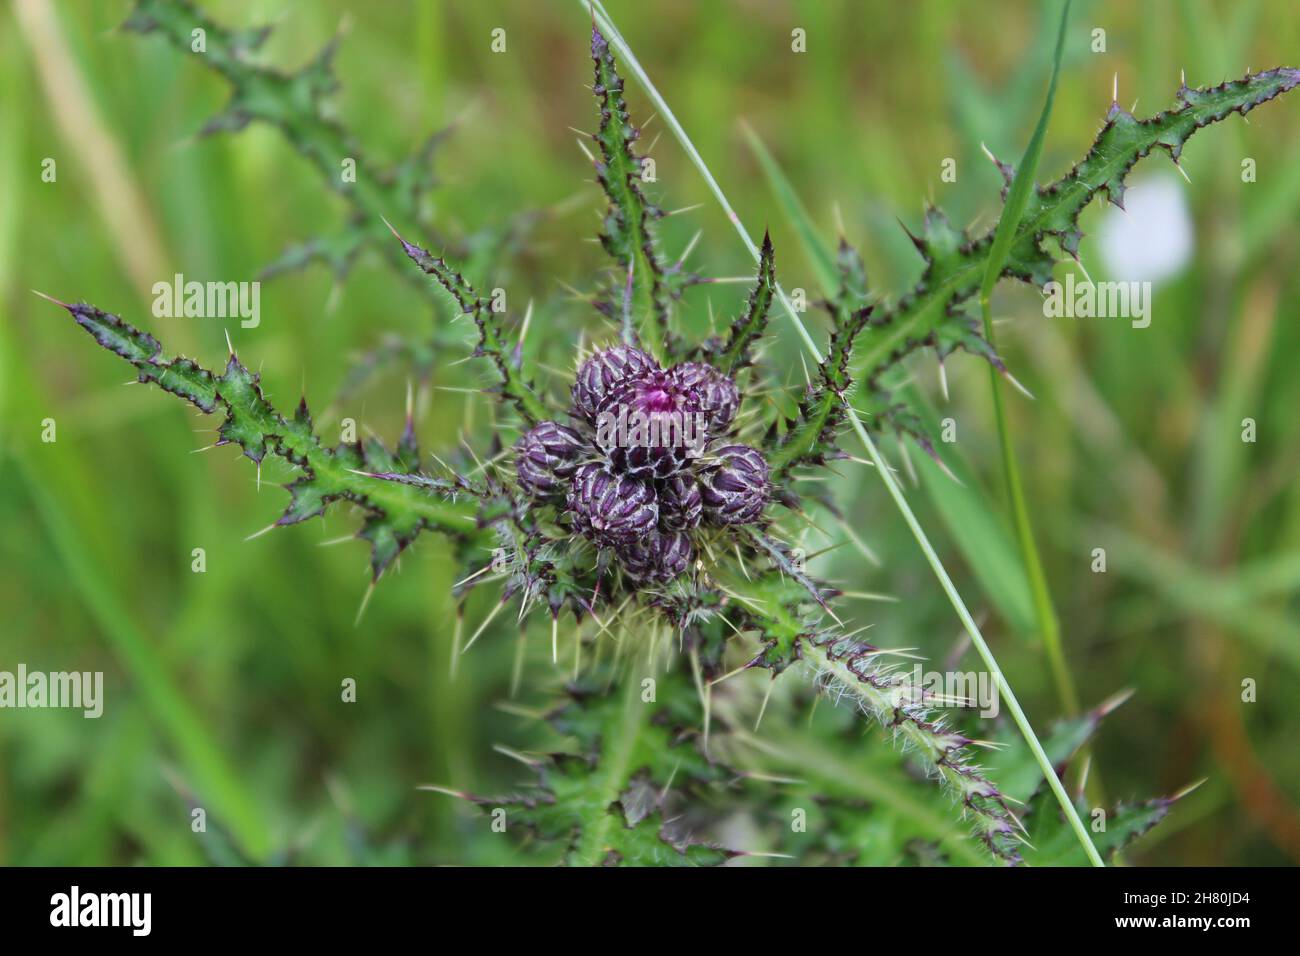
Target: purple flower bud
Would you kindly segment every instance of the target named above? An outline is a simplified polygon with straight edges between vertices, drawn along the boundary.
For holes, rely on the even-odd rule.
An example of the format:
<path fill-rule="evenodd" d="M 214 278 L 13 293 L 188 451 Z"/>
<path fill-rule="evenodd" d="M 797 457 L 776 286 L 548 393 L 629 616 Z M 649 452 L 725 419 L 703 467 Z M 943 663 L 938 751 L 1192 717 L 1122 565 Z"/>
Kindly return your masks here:
<path fill-rule="evenodd" d="M 700 488 L 695 479 L 688 474 L 680 473 L 663 481 L 658 488 L 658 497 L 661 527 L 670 531 L 686 531 L 697 527 L 700 522 L 703 504 Z"/>
<path fill-rule="evenodd" d="M 732 380 L 709 364 L 701 362 L 693 362 L 675 366 L 670 373 L 677 385 L 686 395 L 686 403 L 689 409 L 705 414 L 710 437 L 721 437 L 734 418 L 740 401 L 739 391 Z"/>
<path fill-rule="evenodd" d="M 679 576 L 688 569 L 693 559 L 693 549 L 689 536 L 681 532 L 657 532 L 631 539 L 616 549 L 622 569 L 637 581 L 665 583 Z"/>
<path fill-rule="evenodd" d="M 516 444 L 516 470 L 521 487 L 534 496 L 543 498 L 565 493 L 563 480 L 571 477 L 581 459 L 592 454 L 593 450 L 577 431 L 554 421 L 542 421 L 520 438 Z"/>
<path fill-rule="evenodd" d="M 612 390 L 626 381 L 658 370 L 658 365 L 648 353 L 634 347 L 618 345 L 596 352 L 580 366 L 571 392 L 575 414 L 594 425 Z"/>
<path fill-rule="evenodd" d="M 676 473 L 702 452 L 708 437 L 706 415 L 689 407 L 687 394 L 679 387 L 671 373 L 654 370 L 625 381 L 610 391 L 596 421 L 596 443 L 607 455 L 615 470 L 664 478 Z"/>
<path fill-rule="evenodd" d="M 658 509 L 655 489 L 651 483 L 627 474 L 613 474 L 605 464 L 588 463 L 579 466 L 574 473 L 567 501 L 575 529 L 599 546 L 611 546 L 653 532 L 658 520 Z"/>
<path fill-rule="evenodd" d="M 768 465 L 760 452 L 751 447 L 737 444 L 724 446 L 710 452 L 711 462 L 700 472 L 699 480 L 705 518 L 713 524 L 749 524 L 759 518 L 768 499 L 770 489 Z"/>

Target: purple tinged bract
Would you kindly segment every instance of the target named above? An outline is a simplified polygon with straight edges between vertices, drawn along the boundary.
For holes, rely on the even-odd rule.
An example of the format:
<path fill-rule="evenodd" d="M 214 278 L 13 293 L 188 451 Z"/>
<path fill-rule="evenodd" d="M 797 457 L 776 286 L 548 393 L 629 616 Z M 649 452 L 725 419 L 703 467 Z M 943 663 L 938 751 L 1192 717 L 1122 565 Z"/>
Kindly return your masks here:
<path fill-rule="evenodd" d="M 723 435 L 735 417 L 740 401 L 739 391 L 732 380 L 709 364 L 700 362 L 690 362 L 674 367 L 670 373 L 678 389 L 684 394 L 686 406 L 692 411 L 702 413 L 705 417 L 710 437 L 717 438 Z"/>
<path fill-rule="evenodd" d="M 617 549 L 621 565 L 630 576 L 639 581 L 650 583 L 667 583 L 687 571 L 694 557 L 694 550 L 689 537 L 686 533 L 669 531 L 663 532 L 655 531 L 648 535 L 632 539 Z"/>
<path fill-rule="evenodd" d="M 615 474 L 603 463 L 585 463 L 574 472 L 567 502 L 575 529 L 599 546 L 612 547 L 635 537 L 647 534 L 655 529 L 659 516 L 656 492 L 651 483 L 628 474 Z"/>
<path fill-rule="evenodd" d="M 571 393 L 575 415 L 594 426 L 598 415 L 603 409 L 613 390 L 627 381 L 659 370 L 658 364 L 648 353 L 631 346 L 617 345 L 596 352 L 579 367 Z"/>
<path fill-rule="evenodd" d="M 750 446 L 734 444 L 712 450 L 710 457 L 714 460 L 701 471 L 699 480 L 705 518 L 711 523 L 723 525 L 749 524 L 759 519 L 768 500 L 770 489 L 768 465 L 760 452 Z"/>
<path fill-rule="evenodd" d="M 698 526 L 702 515 L 703 502 L 699 486 L 695 478 L 688 474 L 680 473 L 663 481 L 659 486 L 660 525 L 665 529 L 672 531 L 688 531 Z"/>
<path fill-rule="evenodd" d="M 567 489 L 566 480 L 572 476 L 581 460 L 594 454 L 594 449 L 576 430 L 554 421 L 542 421 L 522 436 L 516 444 L 516 471 L 521 487 L 536 497 L 563 496 Z"/>
<path fill-rule="evenodd" d="M 695 408 L 694 396 L 685 391 L 670 372 L 655 370 L 623 382 L 610 391 L 597 420 L 597 443 L 607 455 L 616 470 L 665 478 L 679 471 L 701 453 L 708 439 L 707 416 Z"/>
<path fill-rule="evenodd" d="M 772 492 L 768 464 L 758 449 L 724 440 L 738 413 L 741 395 L 732 379 L 705 362 L 688 362 L 665 370 L 647 353 L 632 346 L 618 345 L 596 351 L 579 369 L 572 390 L 574 427 L 545 420 L 519 438 L 516 465 L 520 486 L 536 499 L 558 503 L 575 530 L 600 548 L 613 550 L 619 565 L 634 581 L 664 583 L 686 572 L 696 555 L 692 533 L 704 526 L 737 526 L 759 521 Z"/>

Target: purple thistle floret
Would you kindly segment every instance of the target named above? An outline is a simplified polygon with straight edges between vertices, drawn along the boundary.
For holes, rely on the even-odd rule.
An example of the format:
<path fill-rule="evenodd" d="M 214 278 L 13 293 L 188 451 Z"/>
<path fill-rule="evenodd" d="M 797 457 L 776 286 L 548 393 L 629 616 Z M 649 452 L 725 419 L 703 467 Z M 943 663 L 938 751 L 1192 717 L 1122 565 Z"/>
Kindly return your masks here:
<path fill-rule="evenodd" d="M 646 536 L 633 539 L 616 549 L 622 568 L 634 579 L 649 583 L 665 583 L 679 576 L 689 568 L 695 552 L 689 537 L 685 532 L 657 531 Z"/>
<path fill-rule="evenodd" d="M 749 524 L 759 519 L 768 499 L 770 490 L 768 465 L 760 452 L 749 446 L 735 444 L 715 449 L 711 454 L 712 461 L 700 472 L 700 486 L 705 517 L 710 523 L 725 525 Z"/>
<path fill-rule="evenodd" d="M 574 428 L 549 420 L 538 424 L 518 440 L 516 466 L 520 487 L 537 500 L 559 504 L 575 530 L 601 549 L 612 549 L 622 570 L 634 581 L 663 584 L 686 572 L 694 559 L 695 544 L 690 534 L 703 526 L 738 526 L 758 521 L 770 496 L 769 469 L 760 451 L 746 445 L 721 443 L 737 416 L 741 395 L 732 379 L 705 362 L 689 362 L 664 370 L 648 353 L 631 346 L 617 345 L 597 351 L 580 366 L 572 389 Z"/>
<path fill-rule="evenodd" d="M 627 474 L 615 474 L 605 463 L 587 463 L 578 467 L 574 474 L 567 501 L 575 529 L 599 546 L 612 547 L 653 531 L 657 525 L 659 514 L 655 489 L 651 483 Z"/>
<path fill-rule="evenodd" d="M 624 382 L 610 391 L 597 420 L 597 443 L 607 455 L 616 470 L 665 478 L 678 472 L 701 453 L 708 439 L 707 416 L 693 408 L 695 396 L 680 387 L 672 373 L 656 369 Z"/>
<path fill-rule="evenodd" d="M 686 405 L 690 410 L 702 413 L 705 417 L 710 436 L 716 438 L 724 434 L 734 418 L 740 402 L 739 392 L 733 381 L 707 363 L 693 362 L 674 367 L 670 372 L 677 386 L 686 396 Z"/>
<path fill-rule="evenodd" d="M 536 497 L 543 498 L 566 495 L 568 483 L 581 460 L 594 454 L 592 446 L 574 429 L 553 421 L 542 421 L 520 438 L 516 444 L 516 470 L 521 487 Z"/>
<path fill-rule="evenodd" d="M 619 345 L 598 351 L 579 367 L 571 392 L 575 415 L 594 426 L 612 391 L 629 380 L 634 379 L 658 370 L 658 364 L 648 353 L 630 346 Z"/>
<path fill-rule="evenodd" d="M 695 478 L 689 474 L 679 473 L 659 484 L 660 525 L 668 531 L 688 531 L 698 526 L 702 515 L 703 502 L 699 486 Z"/>

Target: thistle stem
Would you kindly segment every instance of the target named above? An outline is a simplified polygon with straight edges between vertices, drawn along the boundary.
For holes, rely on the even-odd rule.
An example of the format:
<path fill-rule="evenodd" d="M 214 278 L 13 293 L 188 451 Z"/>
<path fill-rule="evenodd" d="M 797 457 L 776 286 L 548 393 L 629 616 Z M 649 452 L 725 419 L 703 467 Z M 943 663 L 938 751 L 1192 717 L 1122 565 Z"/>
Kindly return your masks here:
<path fill-rule="evenodd" d="M 979 654 L 992 675 L 1001 695 L 1086 854 L 1095 867 L 1105 866 L 1101 859 L 1031 725 L 958 591 L 852 406 L 845 400 L 848 421 L 862 443 L 886 487 L 962 622 Z M 653 84 L 599 0 L 579 0 L 580 4 L 590 10 L 597 24 L 619 51 L 628 68 L 636 77 L 723 209 L 756 262 L 761 260 L 760 250 L 748 233 L 714 177 L 666 101 Z M 809 352 L 819 363 L 822 359 L 821 351 L 803 324 L 792 304 L 778 282 L 774 289 Z"/>

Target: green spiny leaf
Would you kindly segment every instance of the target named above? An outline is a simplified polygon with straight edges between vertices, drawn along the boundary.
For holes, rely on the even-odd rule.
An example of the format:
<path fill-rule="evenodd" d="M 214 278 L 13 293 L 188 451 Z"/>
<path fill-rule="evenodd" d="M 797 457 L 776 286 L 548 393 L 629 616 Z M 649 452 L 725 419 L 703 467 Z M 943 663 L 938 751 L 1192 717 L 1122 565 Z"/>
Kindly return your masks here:
<path fill-rule="evenodd" d="M 1032 866 L 1059 865 L 1086 865 L 1087 861 L 1074 833 L 1062 816 L 1060 807 L 1043 781 L 1041 772 L 1020 735 L 1008 726 L 1002 726 L 994 737 L 998 749 L 987 759 L 1006 795 L 1026 805 L 1024 816 L 1027 843 L 1022 852 L 1025 862 Z M 1109 858 L 1159 823 L 1179 796 L 1120 803 L 1104 813 L 1105 830 L 1092 829 L 1091 838 L 1099 853 Z M 1127 692 L 1115 696 L 1087 713 L 1057 721 L 1043 738 L 1043 746 L 1058 776 L 1063 779 L 1072 760 L 1094 737 L 1105 718 L 1129 698 Z M 1075 797 L 1076 808 L 1083 819 L 1092 819 L 1095 811 L 1081 795 Z"/>
<path fill-rule="evenodd" d="M 818 670 L 818 680 L 836 700 L 846 696 L 891 732 L 913 753 L 928 775 L 932 776 L 958 801 L 976 836 L 996 859 L 1013 865 L 1021 863 L 1019 825 L 1003 794 L 972 760 L 972 741 L 954 730 L 932 711 L 935 703 L 928 690 L 915 684 L 909 675 L 881 661 L 880 650 L 850 637 L 828 634 L 801 641 L 800 654 Z"/>
<path fill-rule="evenodd" d="M 518 360 L 509 352 L 499 317 L 478 295 L 462 274 L 441 257 L 435 256 L 426 250 L 397 236 L 408 257 L 450 293 L 462 313 L 471 315 L 481 335 L 474 355 L 490 359 L 495 367 L 500 381 L 499 389 L 504 396 L 513 402 L 528 423 L 533 424 L 548 417 L 548 408 L 529 383 L 522 378 Z"/>
<path fill-rule="evenodd" d="M 844 400 L 854 383 L 850 373 L 850 362 L 855 340 L 869 324 L 873 309 L 868 300 L 865 267 L 858 252 L 842 238 L 836 264 L 840 282 L 835 295 L 825 304 L 832 318 L 832 329 L 827 352 L 819 366 L 817 381 L 810 387 L 801 403 L 796 417 L 783 436 L 771 436 L 766 450 L 773 477 L 778 479 L 787 475 L 792 468 L 802 464 L 820 464 L 841 454 L 834 444 L 844 419 Z M 887 401 L 877 412 L 882 414 L 892 410 Z"/>
<path fill-rule="evenodd" d="M 996 513 L 990 511 L 975 479 L 962 464 L 960 454 L 951 448 L 945 450 L 946 465 L 935 460 L 935 468 L 922 461 L 917 468 L 947 527 L 992 601 L 1019 634 L 1029 633 L 1034 623 L 1032 597 L 1014 541 Z M 838 259 L 821 239 L 789 181 L 751 129 L 749 137 L 775 195 L 815 267 L 820 286 L 831 297 L 843 284 L 840 276 L 846 255 L 857 255 L 852 246 L 841 239 Z M 862 417 L 878 429 L 888 427 L 918 437 L 923 447 L 929 447 L 935 416 L 922 392 L 910 385 L 894 400 L 886 388 L 862 389 L 854 398 Z M 984 355 L 987 344 L 978 334 L 977 320 L 972 317 L 945 325 L 939 330 L 937 350 L 940 360 L 958 347 Z M 837 411 L 829 401 L 824 409 L 829 416 Z M 862 275 L 861 292 L 865 303 L 866 283 Z M 959 481 L 951 480 L 955 472 Z"/>
<path fill-rule="evenodd" d="M 708 573 L 728 600 L 727 611 L 737 629 L 756 631 L 764 645 L 764 651 L 752 664 L 780 671 L 797 659 L 797 649 L 800 639 L 816 632 L 824 612 L 803 585 L 777 571 L 756 572 L 732 566 L 730 562 L 721 562 L 709 568 Z"/>
<path fill-rule="evenodd" d="M 1023 851 L 1024 861 L 1031 866 L 1087 866 L 1087 861 L 1073 833 L 1062 817 L 1059 806 L 1044 785 L 1029 803 L 1024 814 L 1028 844 Z M 1134 803 L 1120 802 L 1105 813 L 1105 830 L 1092 829 L 1091 838 L 1099 854 L 1106 859 L 1112 859 L 1118 852 L 1131 844 L 1166 817 L 1177 798 L 1160 797 Z M 1081 818 L 1090 819 L 1094 810 L 1081 795 L 1074 801 Z"/>
<path fill-rule="evenodd" d="M 105 348 L 125 359 L 137 369 L 139 382 L 152 382 L 208 413 L 222 410 L 226 413 L 217 444 L 239 444 L 245 456 L 260 464 L 268 454 L 278 456 L 304 473 L 289 486 L 291 501 L 276 525 L 293 524 L 321 514 L 332 501 L 348 500 L 368 513 L 360 536 L 372 545 L 371 567 L 376 580 L 421 531 L 432 528 L 467 544 L 482 537 L 481 524 L 490 518 L 469 495 L 458 499 L 453 492 L 436 494 L 384 479 L 376 473 L 396 470 L 401 463 L 376 440 L 363 447 L 349 443 L 327 448 L 315 434 L 304 400 L 291 420 L 284 417 L 264 398 L 257 377 L 231 353 L 223 373 L 215 374 L 185 357 L 165 357 L 158 339 L 91 305 L 58 303 Z"/>
<path fill-rule="evenodd" d="M 769 234 L 765 233 L 761 249 L 761 257 L 755 286 L 750 295 L 745 312 L 733 321 L 726 342 L 711 359 L 712 364 L 726 375 L 733 377 L 741 369 L 751 364 L 751 348 L 765 330 L 775 287 L 774 253 Z"/>
<path fill-rule="evenodd" d="M 625 342 L 636 341 L 662 362 L 668 349 L 669 294 L 651 223 L 662 216 L 662 211 L 648 201 L 641 188 L 643 161 L 632 148 L 640 132 L 631 123 L 623 93 L 623 79 L 617 74 L 615 59 L 604 36 L 593 26 L 591 48 L 595 69 L 594 92 L 600 104 L 600 124 L 595 138 L 602 154 L 596 164 L 596 175 L 610 202 L 600 238 L 604 248 L 622 269 L 614 284 L 618 290 L 604 306 L 606 312 L 623 321 Z"/>
<path fill-rule="evenodd" d="M 286 73 L 258 63 L 252 58 L 271 32 L 270 26 L 236 31 L 214 22 L 188 0 L 138 0 L 124 27 L 142 34 L 159 34 L 180 51 L 192 53 L 196 30 L 202 30 L 204 48 L 197 58 L 222 75 L 233 90 L 225 110 L 205 126 L 204 134 L 239 131 L 253 121 L 268 123 L 281 131 L 291 144 L 316 167 L 326 185 L 351 204 L 353 215 L 338 234 L 294 245 L 266 270 L 274 275 L 319 260 L 340 277 L 345 274 L 362 248 L 377 247 L 400 272 L 400 258 L 387 242 L 380 219 L 385 215 L 418 222 L 425 233 L 432 230 L 419 214 L 423 198 L 436 183 L 431 162 L 435 148 L 444 140 L 446 131 L 435 132 L 410 156 L 388 169 L 370 158 L 342 124 L 332 117 L 330 99 L 339 86 L 332 67 L 337 43 L 331 41 L 316 58 L 296 72 Z M 355 177 L 343 173 L 355 163 Z"/>
<path fill-rule="evenodd" d="M 1084 159 L 1056 183 L 1029 191 L 1024 213 L 1009 240 L 1007 261 L 997 274 L 1041 285 L 1049 281 L 1055 259 L 1047 243 L 1050 239 L 1068 254 L 1077 250 L 1081 235 L 1077 217 L 1097 193 L 1104 190 L 1112 202 L 1122 203 L 1124 177 L 1137 161 L 1159 147 L 1177 161 L 1188 138 L 1199 129 L 1235 113 L 1244 114 L 1300 85 L 1300 70 L 1279 68 L 1203 89 L 1180 88 L 1176 107 L 1140 121 L 1113 102 L 1101 133 Z M 979 291 L 988 264 L 994 231 L 973 240 L 927 214 L 924 238 L 912 237 L 928 265 L 918 285 L 893 306 L 885 309 L 874 319 L 853 364 L 873 386 L 906 355 L 924 346 L 958 345 L 975 349 L 997 365 L 996 355 L 968 335 L 969 318 L 956 307 Z M 963 328 L 949 331 L 956 322 Z"/>
<path fill-rule="evenodd" d="M 686 677 L 679 672 L 660 676 L 657 697 L 665 703 L 643 702 L 640 681 L 625 673 L 621 691 L 614 692 L 586 684 L 570 688 L 570 699 L 547 716 L 554 729 L 574 744 L 573 752 L 551 753 L 531 761 L 537 782 L 513 793 L 491 797 L 460 794 L 481 807 L 506 810 L 507 827 L 523 826 L 545 841 L 565 846 L 564 862 L 573 865 L 687 866 L 719 865 L 737 854 L 695 839 L 664 822 L 663 803 L 672 791 L 690 790 L 694 795 L 727 779 L 723 769 L 707 760 L 696 746 L 699 707 L 684 714 L 679 709 L 697 698 Z"/>
<path fill-rule="evenodd" d="M 826 598 L 835 596 L 838 592 L 829 589 L 824 596 L 822 586 L 811 578 L 803 569 L 800 563 L 795 561 L 787 546 L 750 527 L 749 537 L 772 561 L 776 569 L 783 575 L 795 581 L 824 609 L 829 610 Z"/>
<path fill-rule="evenodd" d="M 1020 862 L 1018 823 L 1001 791 L 987 779 L 971 757 L 971 742 L 933 714 L 934 698 L 925 688 L 915 685 L 909 675 L 882 660 L 882 651 L 852 637 L 827 628 L 821 621 L 822 612 L 805 587 L 781 571 L 752 571 L 717 563 L 708 572 L 729 599 L 736 629 L 756 631 L 765 648 L 749 665 L 767 667 L 778 672 L 801 659 L 815 668 L 819 685 L 837 700 L 846 696 L 893 734 L 904 748 L 914 753 L 925 771 L 957 799 L 974 827 L 974 833 L 994 857 L 1011 864 Z"/>

